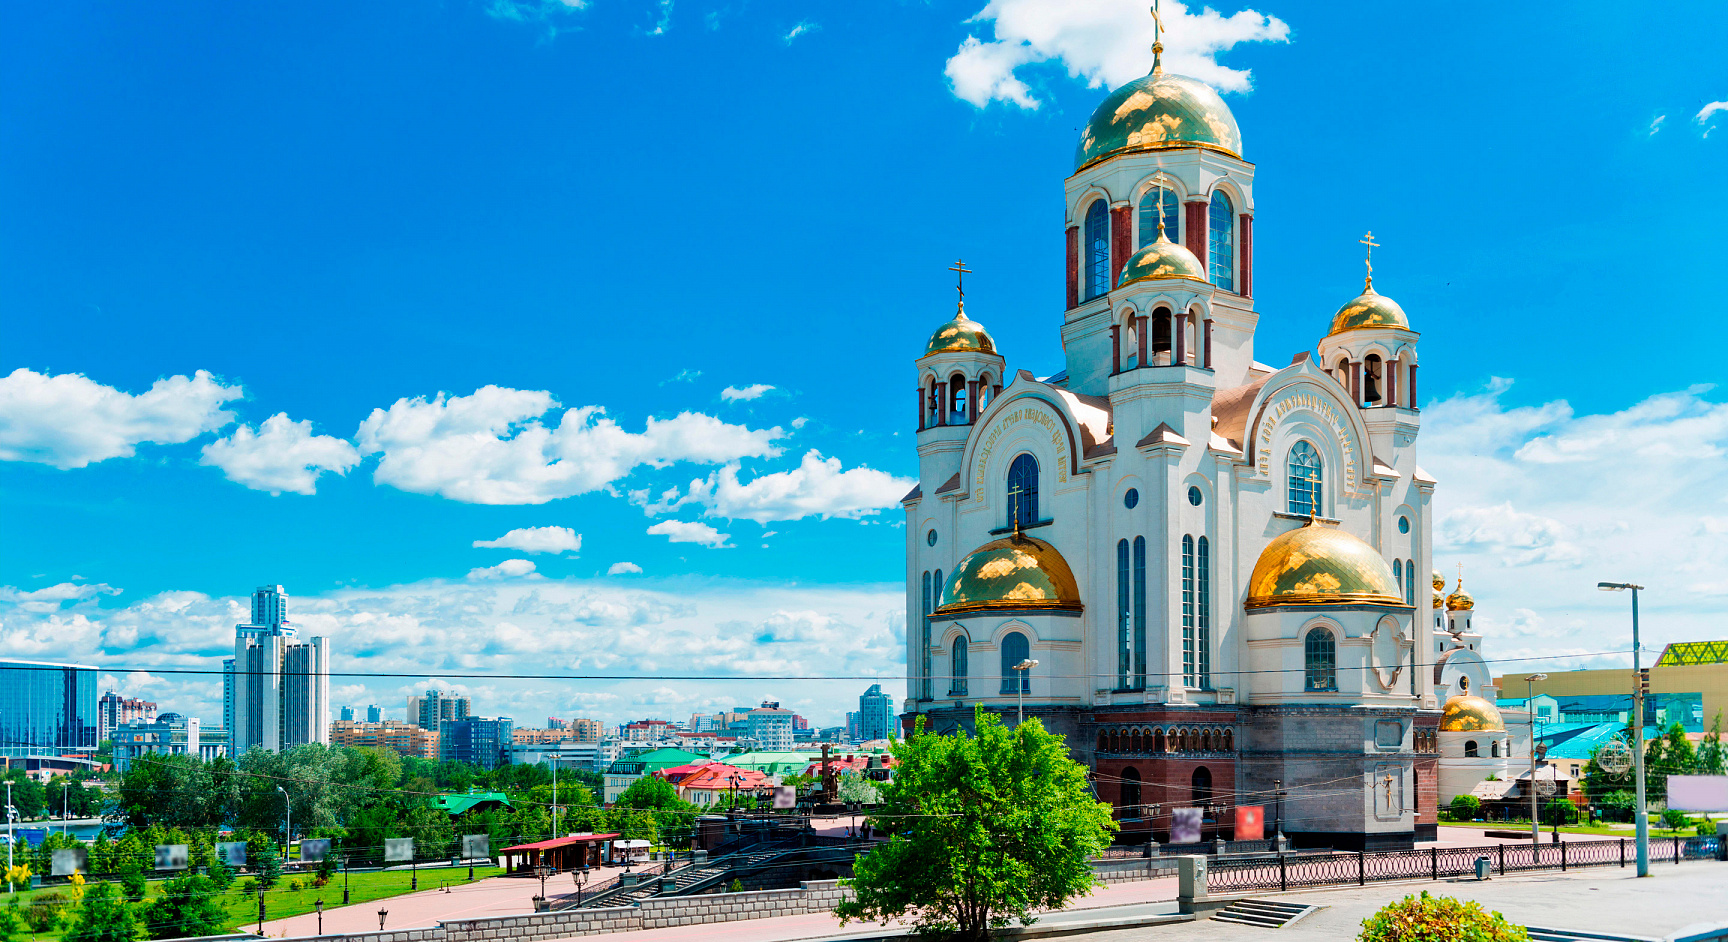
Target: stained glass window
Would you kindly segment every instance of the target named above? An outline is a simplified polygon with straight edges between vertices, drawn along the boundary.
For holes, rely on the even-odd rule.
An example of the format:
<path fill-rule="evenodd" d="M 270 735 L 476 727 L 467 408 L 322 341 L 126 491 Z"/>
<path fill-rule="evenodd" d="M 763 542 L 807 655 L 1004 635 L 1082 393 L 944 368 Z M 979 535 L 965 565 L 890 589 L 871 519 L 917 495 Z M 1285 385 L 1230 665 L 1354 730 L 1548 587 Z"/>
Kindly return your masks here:
<path fill-rule="evenodd" d="M 1322 473 L 1321 457 L 1311 443 L 1304 440 L 1296 443 L 1290 451 L 1288 466 L 1288 512 L 1294 514 L 1323 514 L 1323 504 L 1321 495 Z"/>
<path fill-rule="evenodd" d="M 1209 212 L 1210 230 L 1209 246 L 1211 279 L 1214 285 L 1225 290 L 1234 291 L 1234 216 L 1230 200 L 1223 191 L 1214 192 Z"/>
<path fill-rule="evenodd" d="M 1108 293 L 1110 264 L 1109 255 L 1108 211 L 1105 200 L 1096 200 L 1088 210 L 1085 223 L 1085 299 L 1090 300 Z"/>

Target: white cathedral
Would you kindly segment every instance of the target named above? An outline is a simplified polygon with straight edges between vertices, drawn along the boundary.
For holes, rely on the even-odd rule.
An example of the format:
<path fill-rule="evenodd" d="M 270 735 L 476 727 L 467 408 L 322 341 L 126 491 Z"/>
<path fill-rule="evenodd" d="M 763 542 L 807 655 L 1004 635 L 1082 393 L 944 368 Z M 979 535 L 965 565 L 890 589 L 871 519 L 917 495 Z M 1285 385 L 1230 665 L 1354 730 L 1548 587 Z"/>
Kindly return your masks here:
<path fill-rule="evenodd" d="M 1450 674 L 1437 661 L 1448 632 L 1425 611 L 1441 603 L 1430 595 L 1432 478 L 1417 465 L 1419 336 L 1398 304 L 1367 286 L 1328 319 L 1313 317 L 1320 342 L 1281 367 L 1255 360 L 1254 179 L 1234 116 L 1219 95 L 1198 80 L 1165 73 L 1155 56 L 1153 72 L 1112 92 L 1090 117 L 1065 184 L 1067 304 L 1060 328 L 1067 369 L 1043 380 L 1009 366 L 984 327 L 961 310 L 934 332 L 917 364 L 919 486 L 906 496 L 909 689 L 902 720 L 942 731 L 969 724 L 975 706 L 1012 715 L 1017 703 L 1066 738 L 1125 828 L 1166 839 L 1174 807 L 1203 807 L 1207 836 L 1233 836 L 1235 805 L 1264 805 L 1266 824 L 1302 844 L 1349 848 L 1402 847 L 1434 833 L 1441 700 L 1471 655 L 1459 654 Z"/>

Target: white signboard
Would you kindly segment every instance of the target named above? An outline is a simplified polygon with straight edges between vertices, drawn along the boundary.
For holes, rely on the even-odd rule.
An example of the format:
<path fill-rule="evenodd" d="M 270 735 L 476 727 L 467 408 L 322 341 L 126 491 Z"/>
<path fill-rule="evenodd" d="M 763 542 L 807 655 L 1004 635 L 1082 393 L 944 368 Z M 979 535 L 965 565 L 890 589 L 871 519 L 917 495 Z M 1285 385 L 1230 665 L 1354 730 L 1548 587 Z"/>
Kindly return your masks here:
<path fill-rule="evenodd" d="M 471 834 L 462 836 L 462 852 L 464 859 L 484 858 L 489 856 L 489 837 L 485 834 Z"/>
<path fill-rule="evenodd" d="M 245 867 L 247 857 L 246 853 L 247 847 L 246 842 L 224 842 L 216 844 L 216 856 L 227 866 L 231 868 Z"/>
<path fill-rule="evenodd" d="M 87 872 L 87 849 L 83 847 L 54 849 L 51 859 L 51 876 L 69 876 L 75 873 Z"/>
<path fill-rule="evenodd" d="M 414 856 L 413 838 L 394 838 L 385 840 L 385 861 L 390 862 L 403 862 L 412 861 Z"/>
<path fill-rule="evenodd" d="M 1700 812 L 1728 812 L 1728 775 L 1670 775 L 1667 780 L 1667 804 L 1669 808 L 1685 811 Z"/>
<path fill-rule="evenodd" d="M 314 863 L 323 861 L 329 854 L 332 842 L 328 839 L 302 839 L 299 845 L 300 861 Z"/>
<path fill-rule="evenodd" d="M 188 868 L 189 854 L 187 845 L 155 845 L 155 870 L 183 870 Z"/>
<path fill-rule="evenodd" d="M 773 809 L 792 809 L 796 807 L 797 800 L 796 787 L 783 785 L 774 787 L 773 798 Z"/>

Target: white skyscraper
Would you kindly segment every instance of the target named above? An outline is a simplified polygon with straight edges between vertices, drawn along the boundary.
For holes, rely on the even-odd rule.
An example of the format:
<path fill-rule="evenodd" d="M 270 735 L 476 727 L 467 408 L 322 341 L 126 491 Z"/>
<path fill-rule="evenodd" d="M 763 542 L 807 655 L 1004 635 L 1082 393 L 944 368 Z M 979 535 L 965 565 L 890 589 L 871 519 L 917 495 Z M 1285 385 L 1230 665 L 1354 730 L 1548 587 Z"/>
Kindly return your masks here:
<path fill-rule="evenodd" d="M 281 585 L 256 588 L 252 601 L 252 623 L 236 625 L 235 658 L 224 662 L 224 711 L 231 733 L 232 753 L 237 756 L 254 747 L 274 751 L 304 743 L 329 743 L 329 677 L 330 647 L 326 638 L 318 637 L 296 641 L 296 630 L 287 619 L 287 596 Z"/>

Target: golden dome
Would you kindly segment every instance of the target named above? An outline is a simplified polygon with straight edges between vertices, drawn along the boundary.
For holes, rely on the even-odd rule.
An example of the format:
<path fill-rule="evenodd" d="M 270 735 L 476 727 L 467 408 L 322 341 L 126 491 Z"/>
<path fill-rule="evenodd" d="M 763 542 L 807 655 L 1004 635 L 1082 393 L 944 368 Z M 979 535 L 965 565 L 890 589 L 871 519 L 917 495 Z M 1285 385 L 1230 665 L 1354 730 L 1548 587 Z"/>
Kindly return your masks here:
<path fill-rule="evenodd" d="M 1455 591 L 1446 598 L 1446 608 L 1451 611 L 1461 611 L 1472 610 L 1474 605 L 1473 597 L 1466 591 L 1462 589 L 1462 580 L 1460 575 Z"/>
<path fill-rule="evenodd" d="M 946 614 L 1005 608 L 1016 609 L 1045 609 L 1078 611 L 1082 608 L 1077 581 L 1062 555 L 1048 543 L 1017 534 L 983 545 L 963 559 L 954 569 L 942 589 L 937 612 Z"/>
<path fill-rule="evenodd" d="M 940 326 L 930 338 L 924 356 L 948 352 L 977 352 L 993 354 L 997 351 L 993 341 L 982 325 L 968 318 L 962 309 L 954 318 Z"/>
<path fill-rule="evenodd" d="M 1250 576 L 1245 608 L 1252 609 L 1278 605 L 1381 604 L 1406 607 L 1389 566 L 1371 546 L 1353 535 L 1317 520 L 1275 537 L 1261 553 Z"/>
<path fill-rule="evenodd" d="M 1075 160 L 1076 169 L 1120 153 L 1196 146 L 1220 151 L 1235 157 L 1241 157 L 1241 134 L 1232 113 L 1218 93 L 1201 81 L 1184 76 L 1166 74 L 1160 68 L 1115 90 L 1096 108 L 1079 140 Z"/>
<path fill-rule="evenodd" d="M 1118 282 L 1118 287 L 1141 281 L 1163 279 L 1184 279 L 1207 282 L 1205 267 L 1190 250 L 1183 246 L 1169 241 L 1161 230 L 1157 239 L 1135 252 L 1125 264 Z"/>
<path fill-rule="evenodd" d="M 1494 705 L 1483 699 L 1472 695 L 1460 694 L 1449 698 L 1445 703 L 1439 730 L 1443 732 L 1504 732 L 1505 728 L 1501 715 Z"/>
<path fill-rule="evenodd" d="M 1439 588 L 1434 588 L 1432 595 L 1432 607 L 1437 610 L 1444 608 L 1444 598 L 1443 589 Z"/>
<path fill-rule="evenodd" d="M 1395 328 L 1408 330 L 1410 325 L 1406 316 L 1399 305 L 1391 299 L 1378 294 L 1369 285 L 1363 293 L 1342 307 L 1334 316 L 1329 334 L 1336 334 L 1351 330 L 1365 328 Z"/>
<path fill-rule="evenodd" d="M 1444 592 L 1446 584 L 1445 577 L 1437 570 L 1432 571 L 1432 588 L 1437 592 Z"/>

